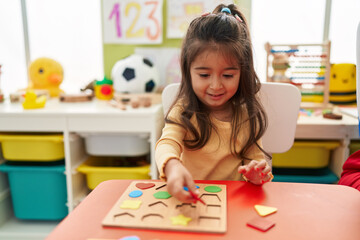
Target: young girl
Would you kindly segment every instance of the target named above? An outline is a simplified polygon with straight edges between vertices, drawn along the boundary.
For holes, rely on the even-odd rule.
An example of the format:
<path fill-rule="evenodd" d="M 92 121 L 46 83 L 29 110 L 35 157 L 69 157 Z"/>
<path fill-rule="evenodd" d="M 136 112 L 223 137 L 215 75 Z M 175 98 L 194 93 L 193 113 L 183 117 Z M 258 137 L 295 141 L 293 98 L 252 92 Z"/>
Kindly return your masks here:
<path fill-rule="evenodd" d="M 262 149 L 261 138 L 267 126 L 266 115 L 256 95 L 260 87 L 260 83 L 254 69 L 251 42 L 248 28 L 243 14 L 232 4 L 228 6 L 221 4 L 212 13 L 204 14 L 191 22 L 184 40 L 181 53 L 181 63 L 182 79 L 178 96 L 165 118 L 165 126 L 161 137 L 157 143 L 155 156 L 161 179 L 166 179 L 169 193 L 182 202 L 190 202 L 194 201 L 190 193 L 184 190 L 184 185 L 198 195 L 193 179 L 202 180 L 244 180 L 257 184 L 261 184 L 272 179 L 271 169 L 265 160 L 265 155 L 270 156 Z"/>

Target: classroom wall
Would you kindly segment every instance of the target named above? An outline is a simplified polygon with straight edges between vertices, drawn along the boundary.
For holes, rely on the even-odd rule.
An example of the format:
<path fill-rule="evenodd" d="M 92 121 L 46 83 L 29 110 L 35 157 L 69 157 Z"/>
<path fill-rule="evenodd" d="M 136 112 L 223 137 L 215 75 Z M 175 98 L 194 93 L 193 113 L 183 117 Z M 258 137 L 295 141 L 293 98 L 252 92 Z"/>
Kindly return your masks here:
<path fill-rule="evenodd" d="M 166 38 L 167 34 L 166 30 L 167 8 L 167 2 L 168 1 L 164 0 L 163 9 L 163 43 L 155 45 L 149 45 L 115 44 L 103 44 L 104 71 L 104 73 L 107 78 L 111 78 L 111 70 L 114 64 L 119 60 L 134 53 L 136 47 L 140 47 L 163 48 L 167 47 L 170 48 L 181 48 L 182 39 L 170 39 Z M 248 21 L 251 19 L 250 14 L 251 4 L 251 0 L 237 0 L 233 2 L 238 5 L 243 11 Z"/>

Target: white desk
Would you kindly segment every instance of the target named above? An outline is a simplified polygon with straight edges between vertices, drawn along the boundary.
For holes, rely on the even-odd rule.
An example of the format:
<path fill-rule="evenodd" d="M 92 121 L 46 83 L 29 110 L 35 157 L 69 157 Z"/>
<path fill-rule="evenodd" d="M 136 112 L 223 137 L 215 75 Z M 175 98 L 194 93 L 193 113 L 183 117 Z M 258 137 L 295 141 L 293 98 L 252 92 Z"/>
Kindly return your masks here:
<path fill-rule="evenodd" d="M 345 114 L 342 114 L 344 119 L 340 120 L 327 119 L 320 116 L 300 116 L 297 123 L 296 135 L 295 138 L 304 139 L 345 139 L 343 138 L 352 139 L 359 139 L 358 122 L 356 118 L 349 116 Z"/>

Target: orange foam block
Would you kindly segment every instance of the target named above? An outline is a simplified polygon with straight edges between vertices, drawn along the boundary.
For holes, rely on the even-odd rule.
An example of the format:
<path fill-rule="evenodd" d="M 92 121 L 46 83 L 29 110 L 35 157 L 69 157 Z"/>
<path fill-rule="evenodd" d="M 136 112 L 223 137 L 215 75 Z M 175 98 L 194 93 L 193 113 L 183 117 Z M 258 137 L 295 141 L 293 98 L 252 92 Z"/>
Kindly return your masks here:
<path fill-rule="evenodd" d="M 277 208 L 273 207 L 266 206 L 262 205 L 255 205 L 254 207 L 257 212 L 260 216 L 266 216 L 273 213 L 277 212 Z"/>

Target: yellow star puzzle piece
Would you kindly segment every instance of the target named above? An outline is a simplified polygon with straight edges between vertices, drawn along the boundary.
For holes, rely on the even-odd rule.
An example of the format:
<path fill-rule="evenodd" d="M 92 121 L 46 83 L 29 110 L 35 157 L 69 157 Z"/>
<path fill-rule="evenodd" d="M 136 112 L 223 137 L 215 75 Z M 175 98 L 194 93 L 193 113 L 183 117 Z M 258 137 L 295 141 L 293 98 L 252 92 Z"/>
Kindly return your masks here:
<path fill-rule="evenodd" d="M 266 206 L 262 205 L 254 205 L 255 209 L 260 216 L 266 216 L 270 214 L 275 213 L 277 210 L 277 208 L 273 207 Z"/>
<path fill-rule="evenodd" d="M 120 207 L 120 208 L 125 209 L 138 209 L 140 206 L 142 202 L 143 201 L 137 200 L 127 200 L 123 201 Z"/>
<path fill-rule="evenodd" d="M 188 222 L 192 220 L 192 218 L 187 217 L 181 214 L 180 215 L 172 217 L 171 218 L 172 224 L 175 225 L 180 225 L 187 226 Z"/>

